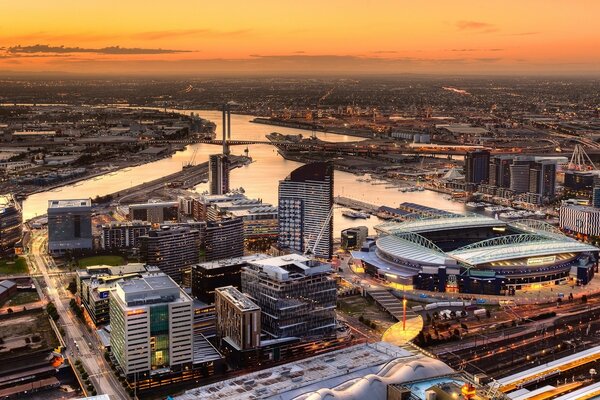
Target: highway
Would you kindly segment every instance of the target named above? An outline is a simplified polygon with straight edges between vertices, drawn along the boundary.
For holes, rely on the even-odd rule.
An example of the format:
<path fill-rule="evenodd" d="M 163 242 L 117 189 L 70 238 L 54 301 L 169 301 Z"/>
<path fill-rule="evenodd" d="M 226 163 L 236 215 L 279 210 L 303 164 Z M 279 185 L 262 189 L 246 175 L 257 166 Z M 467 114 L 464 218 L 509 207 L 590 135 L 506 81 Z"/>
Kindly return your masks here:
<path fill-rule="evenodd" d="M 116 378 L 104 358 L 97 338 L 89 332 L 87 328 L 70 309 L 69 304 L 70 298 L 65 289 L 65 283 L 61 278 L 62 274 L 57 274 L 58 271 L 51 257 L 46 255 L 47 230 L 42 230 L 32 231 L 31 255 L 28 259 L 31 270 L 37 270 L 42 276 L 46 284 L 46 294 L 49 300 L 54 303 L 61 318 L 57 324 L 63 327 L 65 332 L 64 339 L 67 345 L 66 356 L 73 364 L 78 358 L 82 363 L 96 389 L 99 394 L 107 394 L 113 399 L 128 399 L 129 397 L 120 383 Z"/>

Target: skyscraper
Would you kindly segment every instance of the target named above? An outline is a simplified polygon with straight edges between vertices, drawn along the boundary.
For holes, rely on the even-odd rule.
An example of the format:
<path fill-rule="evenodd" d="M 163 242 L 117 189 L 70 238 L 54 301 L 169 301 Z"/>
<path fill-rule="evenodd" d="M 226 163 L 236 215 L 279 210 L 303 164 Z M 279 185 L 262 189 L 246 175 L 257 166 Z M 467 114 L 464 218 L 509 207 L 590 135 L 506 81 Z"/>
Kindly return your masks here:
<path fill-rule="evenodd" d="M 48 206 L 48 249 L 51 254 L 61 254 L 67 251 L 78 250 L 92 250 L 92 243 L 91 199 L 78 199 L 76 200 L 50 200 Z"/>
<path fill-rule="evenodd" d="M 242 218 L 223 218 L 217 221 L 207 221 L 204 234 L 205 256 L 205 261 L 211 261 L 228 258 L 242 257 L 244 254 L 244 226 Z"/>
<path fill-rule="evenodd" d="M 278 246 L 302 253 L 306 251 L 314 252 L 315 256 L 328 259 L 332 257 L 333 247 L 333 219 L 331 213 L 333 205 L 334 177 L 333 162 L 316 162 L 304 165 L 291 172 L 289 176 L 279 183 L 279 206 L 278 210 L 279 224 L 279 233 Z"/>
<path fill-rule="evenodd" d="M 220 195 L 229 192 L 229 160 L 228 155 L 220 154 L 209 155 L 209 190 L 211 195 Z"/>
<path fill-rule="evenodd" d="M 487 182 L 489 178 L 490 156 L 490 152 L 486 150 L 475 150 L 467 153 L 465 159 L 465 181 L 468 183 L 473 183 L 478 184 Z"/>

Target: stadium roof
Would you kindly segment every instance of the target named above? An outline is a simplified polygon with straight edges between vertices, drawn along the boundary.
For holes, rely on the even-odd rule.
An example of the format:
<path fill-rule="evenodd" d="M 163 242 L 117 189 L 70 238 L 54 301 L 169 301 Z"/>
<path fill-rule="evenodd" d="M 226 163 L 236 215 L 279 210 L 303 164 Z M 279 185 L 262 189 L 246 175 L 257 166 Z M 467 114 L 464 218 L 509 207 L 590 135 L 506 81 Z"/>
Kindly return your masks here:
<path fill-rule="evenodd" d="M 455 216 L 448 216 L 437 218 L 431 218 L 401 222 L 391 222 L 378 225 L 374 228 L 379 232 L 387 234 L 391 234 L 399 232 L 412 232 L 416 233 L 425 232 L 447 230 L 453 230 L 465 228 L 507 226 L 507 222 L 484 216 L 468 215 L 460 215 L 456 214 Z"/>
<path fill-rule="evenodd" d="M 418 243 L 410 241 L 403 237 L 394 235 L 388 235 L 377 240 L 377 246 L 379 250 L 384 252 L 391 256 L 395 256 L 424 264 L 433 265 L 446 265 L 453 260 L 440 250 L 433 247 L 428 247 L 426 238 L 421 238 L 426 242 Z"/>
<path fill-rule="evenodd" d="M 524 258 L 573 252 L 574 253 L 598 251 L 596 247 L 575 241 L 555 239 L 553 240 L 549 239 L 544 241 L 513 243 L 502 245 L 486 247 L 487 246 L 462 249 L 458 249 L 447 253 L 450 256 L 469 265 L 476 265 L 504 260 Z"/>

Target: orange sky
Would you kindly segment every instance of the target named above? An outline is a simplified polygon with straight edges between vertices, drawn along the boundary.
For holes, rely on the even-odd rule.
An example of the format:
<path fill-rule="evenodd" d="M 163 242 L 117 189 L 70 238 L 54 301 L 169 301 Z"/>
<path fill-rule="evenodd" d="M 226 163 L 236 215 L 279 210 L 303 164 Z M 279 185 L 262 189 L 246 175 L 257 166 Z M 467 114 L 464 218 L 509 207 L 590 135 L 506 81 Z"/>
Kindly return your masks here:
<path fill-rule="evenodd" d="M 60 71 L 82 73 L 170 74 L 235 73 L 297 73 L 455 73 L 600 74 L 600 0 L 515 0 L 492 1 L 429 0 L 425 1 L 383 0 L 233 0 L 219 1 L 193 0 L 123 0 L 119 1 L 28 0 L 3 2 L 0 6 L 0 71 Z"/>

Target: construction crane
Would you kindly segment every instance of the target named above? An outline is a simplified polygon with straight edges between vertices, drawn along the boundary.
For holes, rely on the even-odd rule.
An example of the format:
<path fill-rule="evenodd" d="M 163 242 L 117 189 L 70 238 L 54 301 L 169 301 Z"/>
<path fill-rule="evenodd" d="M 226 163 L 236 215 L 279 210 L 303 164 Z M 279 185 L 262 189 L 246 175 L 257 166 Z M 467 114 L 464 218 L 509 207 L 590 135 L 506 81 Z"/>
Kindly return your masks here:
<path fill-rule="evenodd" d="M 198 147 L 197 146 L 194 150 L 190 159 L 187 163 L 184 164 L 183 168 L 187 168 L 191 167 L 195 165 L 195 159 L 198 151 Z"/>
<path fill-rule="evenodd" d="M 309 240 L 306 240 L 307 244 L 305 250 L 303 254 L 306 256 L 315 254 L 316 248 L 320 241 L 333 215 L 334 208 L 336 208 L 335 204 L 330 209 L 328 214 L 320 229 L 318 234 L 312 246 L 309 244 Z"/>

